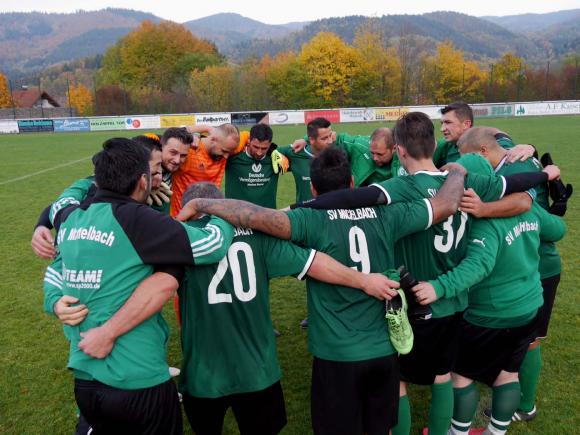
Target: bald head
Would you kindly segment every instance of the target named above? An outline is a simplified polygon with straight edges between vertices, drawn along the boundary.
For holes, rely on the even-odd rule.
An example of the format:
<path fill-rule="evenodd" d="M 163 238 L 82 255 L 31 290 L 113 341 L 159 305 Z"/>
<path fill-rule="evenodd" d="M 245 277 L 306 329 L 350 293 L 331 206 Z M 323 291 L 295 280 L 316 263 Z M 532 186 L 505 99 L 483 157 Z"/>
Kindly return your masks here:
<path fill-rule="evenodd" d="M 377 166 L 382 166 L 391 162 L 393 155 L 394 138 L 391 129 L 384 127 L 376 129 L 370 136 L 370 152 L 373 160 Z"/>
<path fill-rule="evenodd" d="M 462 134 L 457 143 L 458 148 L 461 154 L 474 153 L 481 153 L 484 149 L 488 152 L 492 153 L 500 149 L 500 147 L 495 138 L 494 134 L 497 130 L 490 127 L 475 127 L 468 130 Z"/>

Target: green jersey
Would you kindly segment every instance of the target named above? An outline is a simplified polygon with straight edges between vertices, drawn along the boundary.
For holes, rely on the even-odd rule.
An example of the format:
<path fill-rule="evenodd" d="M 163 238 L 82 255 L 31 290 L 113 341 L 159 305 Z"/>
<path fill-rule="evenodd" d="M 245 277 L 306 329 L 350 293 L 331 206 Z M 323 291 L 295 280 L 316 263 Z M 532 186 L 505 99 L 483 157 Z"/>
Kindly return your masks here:
<path fill-rule="evenodd" d="M 269 306 L 269 279 L 292 274 L 302 280 L 314 258 L 315 251 L 300 248 L 287 241 L 276 239 L 250 229 L 236 228 L 233 241 L 227 255 L 218 264 L 187 269 L 184 279 L 179 290 L 179 307 L 181 315 L 181 336 L 183 356 L 180 384 L 182 391 L 196 397 L 214 398 L 228 395 L 262 390 L 280 380 L 281 375 L 276 352 L 276 346 Z M 209 218 L 190 223 L 194 227 L 203 227 Z"/>
<path fill-rule="evenodd" d="M 268 208 L 276 208 L 276 198 L 279 174 L 275 174 L 272 166 L 271 155 L 264 156 L 262 159 L 255 159 L 245 150 L 227 159 L 225 178 L 225 196 L 228 198 L 244 200 Z"/>
<path fill-rule="evenodd" d="M 561 270 L 561 262 L 559 254 L 554 243 L 547 241 L 540 244 L 539 252 L 540 256 L 539 269 L 542 280 L 550 277 L 560 274 Z M 518 173 L 527 172 L 539 172 L 543 170 L 541 164 L 536 158 L 531 158 L 523 162 L 519 161 L 512 163 L 507 163 L 504 157 L 495 169 L 496 173 L 506 176 Z M 535 189 L 531 189 L 530 194 L 540 206 L 546 210 L 549 208 L 548 191 L 546 184 L 536 185 Z"/>
<path fill-rule="evenodd" d="M 538 250 L 541 239 L 554 242 L 562 238 L 566 230 L 564 222 L 558 217 L 550 214 L 535 203 L 530 211 L 511 218 L 485 219 L 476 219 L 470 229 L 467 255 L 457 268 L 430 281 L 439 297 L 451 297 L 469 287 L 469 304 L 464 318 L 475 325 L 502 328 L 520 326 L 529 322 L 543 303 L 542 290 L 538 268 L 539 257 Z"/>
<path fill-rule="evenodd" d="M 458 149 L 456 141 L 445 141 L 445 139 L 439 139 L 437 143 L 436 149 L 433 157 L 433 161 L 437 167 L 441 167 L 447 163 L 456 162 L 461 156 Z M 510 137 L 502 133 L 495 134 L 495 137 L 497 142 L 505 149 L 509 149 L 515 147 Z"/>
<path fill-rule="evenodd" d="M 471 220 L 467 213 L 459 211 L 443 222 L 432 226 L 427 230 L 413 234 L 402 239 L 397 243 L 395 251 L 396 266 L 404 265 L 419 280 L 429 280 L 453 268 L 464 258 L 467 246 L 466 233 Z M 390 203 L 406 202 L 422 198 L 433 197 L 446 180 L 447 172 L 436 172 L 420 171 L 411 176 L 398 177 L 378 185 L 383 190 Z M 466 187 L 472 187 L 486 200 L 496 200 L 503 196 L 505 185 L 502 177 L 493 176 L 491 166 L 482 158 L 487 165 L 491 176 L 468 175 L 466 182 Z M 467 293 L 460 293 L 453 297 L 440 299 L 431 305 L 433 317 L 437 318 L 449 316 L 456 312 L 464 310 L 467 304 Z"/>
<path fill-rule="evenodd" d="M 310 187 L 310 165 L 311 161 L 314 157 L 310 151 L 305 148 L 299 152 L 295 153 L 292 149 L 290 145 L 278 148 L 279 152 L 289 159 L 290 165 L 289 170 L 292 171 L 295 183 L 296 191 L 296 202 L 306 201 L 312 199 L 312 195 Z"/>
<path fill-rule="evenodd" d="M 73 370 L 77 378 L 98 381 L 117 388 L 128 389 L 149 388 L 169 379 L 165 348 L 168 338 L 168 327 L 159 312 L 117 339 L 111 353 L 104 359 L 94 359 L 78 348 L 81 333 L 104 323 L 124 305 L 140 282 L 157 270 L 169 273 L 178 278 L 182 275 L 179 265 L 208 264 L 217 262 L 225 255 L 233 237 L 233 228 L 220 218 L 212 218 L 203 229 L 183 225 L 127 197 L 104 190 L 97 190 L 92 202 L 79 206 L 72 191 L 67 189 L 53 205 L 50 217 L 57 231 L 60 270 L 55 269 L 53 264 L 49 280 L 59 285 L 61 294 L 75 297 L 90 310 L 87 316 L 78 326 L 65 326 L 65 334 L 70 341 L 69 368 Z M 54 293 L 49 292 L 46 303 L 51 309 L 54 302 Z"/>
<path fill-rule="evenodd" d="M 341 263 L 365 273 L 381 272 L 394 267 L 394 244 L 400 238 L 428 227 L 431 223 L 431 207 L 428 200 L 421 200 L 412 203 L 351 209 L 318 210 L 312 209 L 296 209 L 289 212 L 292 230 L 292 241 L 326 253 Z M 308 344 L 310 352 L 318 358 L 335 361 L 358 361 L 387 356 L 395 352 L 390 342 L 385 318 L 385 303 L 358 291 L 308 279 Z"/>

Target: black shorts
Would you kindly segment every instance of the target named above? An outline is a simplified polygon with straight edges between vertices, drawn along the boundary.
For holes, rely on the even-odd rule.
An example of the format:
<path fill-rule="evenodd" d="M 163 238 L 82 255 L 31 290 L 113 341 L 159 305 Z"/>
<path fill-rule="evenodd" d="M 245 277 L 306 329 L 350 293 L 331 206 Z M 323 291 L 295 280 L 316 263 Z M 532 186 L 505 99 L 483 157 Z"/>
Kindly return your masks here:
<path fill-rule="evenodd" d="M 556 295 L 557 288 L 560 281 L 560 273 L 558 275 L 540 280 L 542 282 L 544 305 L 538 310 L 538 319 L 537 338 L 546 338 L 552 311 Z"/>
<path fill-rule="evenodd" d="M 75 397 L 81 413 L 92 428 L 92 435 L 107 434 L 119 435 L 132 434 L 140 434 L 144 435 L 163 434 L 179 435 L 183 433 L 181 412 L 178 395 L 175 385 L 171 380 L 150 388 L 131 390 L 125 390 L 112 387 L 96 381 L 88 381 L 75 379 Z"/>
<path fill-rule="evenodd" d="M 525 325 L 512 328 L 492 329 L 471 324 L 462 318 L 459 325 L 459 350 L 454 372 L 466 377 L 486 384 L 491 386 L 502 370 L 514 373 L 518 372 L 530 344 L 535 339 L 538 315 L 532 321 Z"/>
<path fill-rule="evenodd" d="M 457 354 L 457 346 L 458 326 L 463 313 L 456 313 L 455 315 L 439 318 L 432 318 L 428 320 L 410 320 L 414 335 L 414 342 L 412 351 L 408 354 L 399 356 L 401 379 L 406 382 L 421 385 L 429 385 L 433 384 L 436 376 L 452 372 Z"/>
<path fill-rule="evenodd" d="M 236 394 L 215 398 L 200 398 L 183 393 L 183 405 L 189 422 L 194 432 L 198 435 L 221 435 L 225 414 L 228 408 L 231 407 L 237 422 L 241 435 L 274 435 L 280 432 L 287 422 L 283 392 L 279 381 L 265 389 L 254 392 Z"/>
<path fill-rule="evenodd" d="M 311 408 L 314 435 L 360 435 L 364 433 L 371 435 L 385 435 L 389 433 L 389 429 L 397 424 L 399 395 L 399 373 L 397 357 L 393 355 L 369 360 L 352 362 L 341 362 L 324 360 L 315 357 L 313 361 L 311 395 Z"/>

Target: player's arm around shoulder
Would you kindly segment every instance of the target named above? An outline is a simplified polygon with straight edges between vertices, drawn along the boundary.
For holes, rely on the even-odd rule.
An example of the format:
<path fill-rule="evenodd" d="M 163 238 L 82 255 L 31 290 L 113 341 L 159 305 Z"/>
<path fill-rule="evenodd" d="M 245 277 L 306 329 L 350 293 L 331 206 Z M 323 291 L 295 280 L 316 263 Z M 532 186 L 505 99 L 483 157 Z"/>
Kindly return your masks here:
<path fill-rule="evenodd" d="M 62 192 L 56 200 L 51 206 L 49 214 L 49 217 L 51 224 L 55 224 L 56 215 L 65 208 L 72 206 L 79 205 L 86 197 L 93 182 L 93 180 L 89 178 L 84 178 L 76 181 Z"/>

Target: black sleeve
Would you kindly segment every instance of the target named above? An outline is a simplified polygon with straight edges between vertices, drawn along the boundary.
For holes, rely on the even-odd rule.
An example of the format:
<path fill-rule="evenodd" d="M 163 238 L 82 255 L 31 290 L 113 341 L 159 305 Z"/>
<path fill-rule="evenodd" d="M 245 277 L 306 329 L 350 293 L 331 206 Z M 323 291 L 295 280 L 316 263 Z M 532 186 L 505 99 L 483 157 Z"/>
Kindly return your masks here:
<path fill-rule="evenodd" d="M 40 215 L 36 225 L 35 229 L 40 226 L 43 226 L 49 228 L 47 229 L 52 229 L 53 227 L 52 223 L 50 221 L 49 217 L 51 206 L 50 204 L 49 206 L 44 209 Z"/>
<path fill-rule="evenodd" d="M 181 281 L 184 275 L 185 271 L 183 266 L 173 265 L 156 265 L 154 269 L 154 272 L 161 272 L 166 273 L 174 277 L 177 281 Z"/>
<path fill-rule="evenodd" d="M 194 265 L 193 255 L 188 236 L 182 224 L 144 204 L 128 203 L 113 204 L 113 214 L 132 244 L 144 264 L 159 265 Z"/>
<path fill-rule="evenodd" d="M 381 189 L 375 186 L 370 186 L 354 189 L 343 189 L 326 193 L 311 200 L 290 205 L 290 209 L 299 208 L 329 209 L 344 208 L 354 208 L 378 205 L 383 204 L 387 204 L 387 198 Z"/>
<path fill-rule="evenodd" d="M 510 175 L 505 177 L 506 183 L 506 188 L 505 195 L 507 195 L 516 192 L 522 192 L 530 189 L 539 184 L 544 183 L 548 181 L 548 174 L 542 171 L 543 172 L 529 172 L 521 173 Z"/>

